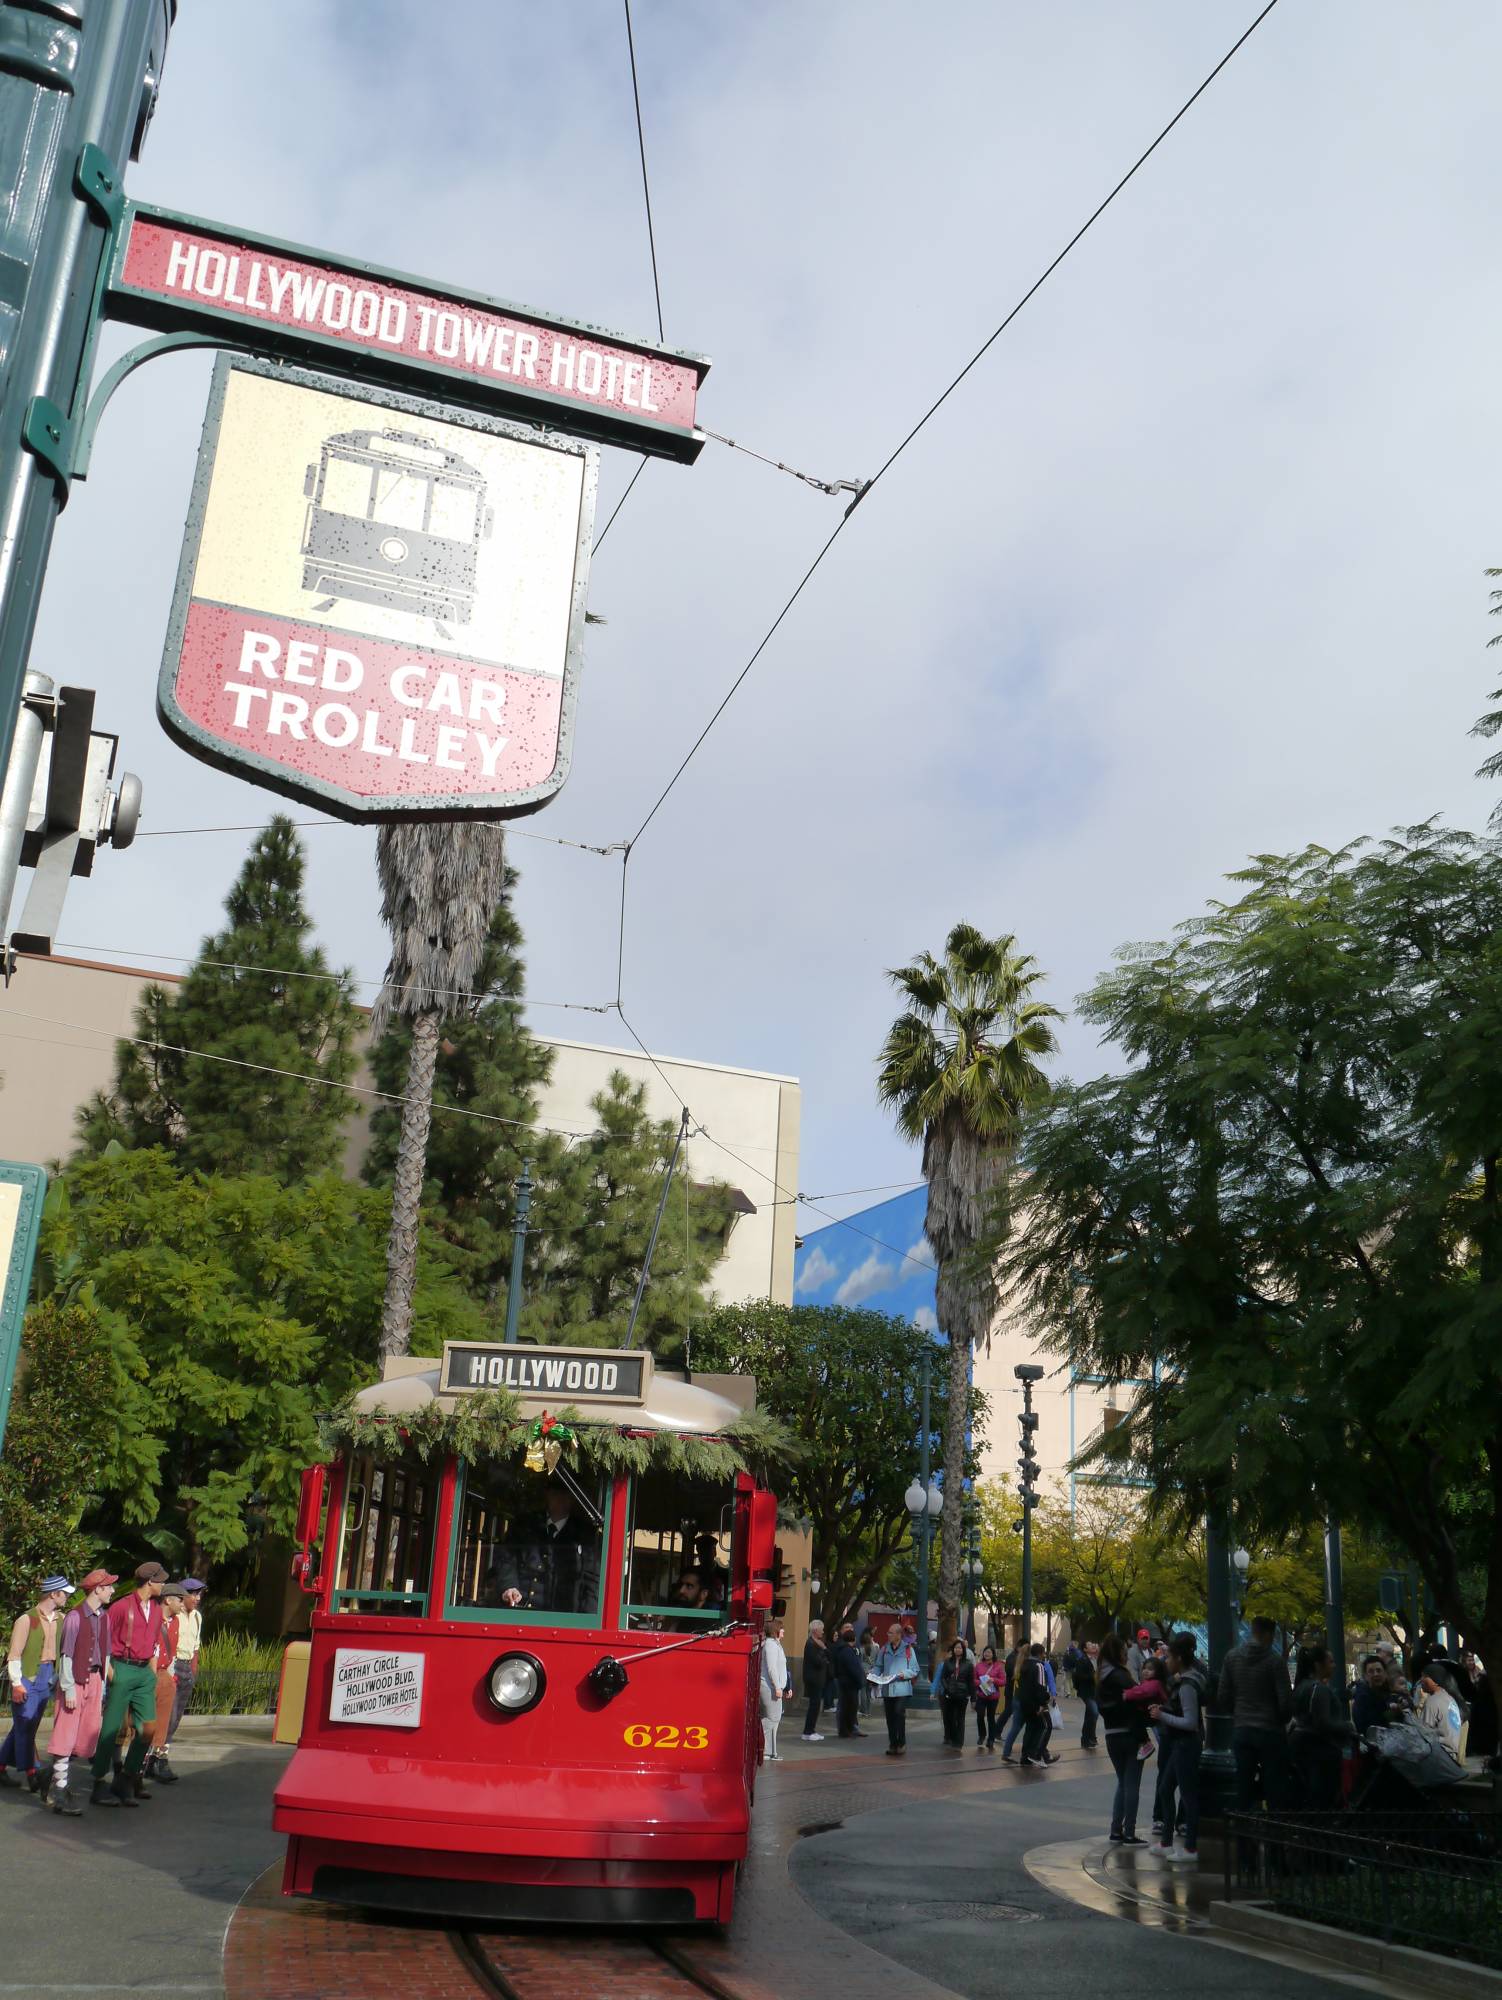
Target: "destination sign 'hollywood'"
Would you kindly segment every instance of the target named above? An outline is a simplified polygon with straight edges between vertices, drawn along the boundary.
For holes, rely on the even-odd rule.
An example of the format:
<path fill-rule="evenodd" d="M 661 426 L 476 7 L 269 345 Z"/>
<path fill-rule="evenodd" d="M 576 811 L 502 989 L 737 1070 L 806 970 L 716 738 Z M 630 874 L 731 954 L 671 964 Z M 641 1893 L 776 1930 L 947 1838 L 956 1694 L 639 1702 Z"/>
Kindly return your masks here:
<path fill-rule="evenodd" d="M 571 1348 L 539 1348 L 513 1344 L 448 1343 L 443 1350 L 439 1393 L 450 1394 L 505 1389 L 529 1398 L 563 1397 L 582 1402 L 604 1402 L 641 1405 L 650 1382 L 651 1356 L 640 1352 Z"/>
<path fill-rule="evenodd" d="M 201 323 L 221 331 L 237 322 L 248 345 L 316 363 L 323 349 L 330 366 L 383 375 L 397 384 L 544 422 L 580 435 L 689 463 L 705 443 L 696 426 L 696 392 L 709 367 L 706 360 L 484 297 L 161 210 L 133 205 L 108 288 L 110 317 L 162 328 Z"/>

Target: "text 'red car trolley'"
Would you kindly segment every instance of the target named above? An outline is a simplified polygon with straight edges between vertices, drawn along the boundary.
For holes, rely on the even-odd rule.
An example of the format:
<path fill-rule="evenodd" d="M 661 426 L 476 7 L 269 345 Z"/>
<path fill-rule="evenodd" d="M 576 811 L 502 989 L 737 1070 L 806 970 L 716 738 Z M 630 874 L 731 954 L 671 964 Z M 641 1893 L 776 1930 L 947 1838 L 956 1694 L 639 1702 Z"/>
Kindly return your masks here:
<path fill-rule="evenodd" d="M 440 1362 L 403 1357 L 345 1410 L 335 1463 L 305 1473 L 299 1533 L 301 1581 L 316 1595 L 298 1747 L 275 1794 L 274 1826 L 288 1835 L 285 1893 L 476 1920 L 727 1921 L 747 1841 L 759 1737 L 760 1628 L 771 1601 L 776 1502 L 745 1463 L 750 1378 L 673 1376 L 642 1352 L 450 1343 Z M 289 1654 L 277 1727 L 283 1736 L 296 1698 Z"/>

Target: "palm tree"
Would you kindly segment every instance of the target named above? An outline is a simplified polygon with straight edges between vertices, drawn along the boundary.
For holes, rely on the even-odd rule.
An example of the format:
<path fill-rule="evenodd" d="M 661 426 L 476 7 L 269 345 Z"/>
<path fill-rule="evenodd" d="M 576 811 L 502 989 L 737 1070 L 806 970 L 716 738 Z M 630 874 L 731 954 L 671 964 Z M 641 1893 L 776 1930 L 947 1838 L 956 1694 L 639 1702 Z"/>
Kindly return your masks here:
<path fill-rule="evenodd" d="M 1057 1047 L 1051 1021 L 1062 1018 L 1057 1008 L 1029 997 L 1042 975 L 1033 957 L 1018 952 L 1013 935 L 989 939 L 970 924 L 959 923 L 947 937 L 942 962 L 925 951 L 911 965 L 888 972 L 909 1003 L 887 1034 L 880 1058 L 877 1096 L 894 1110 L 899 1132 L 922 1145 L 922 1166 L 927 1185 L 925 1234 L 937 1264 L 937 1317 L 950 1342 L 949 1421 L 945 1431 L 941 1563 L 938 1590 L 941 1642 L 951 1641 L 958 1613 L 965 1428 L 972 1345 L 989 1339 L 997 1299 L 994 1275 L 975 1249 L 985 1236 L 994 1198 L 1013 1158 L 1021 1112 L 1049 1088 L 1038 1060 Z"/>
<path fill-rule="evenodd" d="M 372 1033 L 379 1038 L 394 1013 L 411 1019 L 412 1038 L 394 1175 L 381 1341 L 382 1358 L 409 1352 L 422 1196 L 440 1023 L 459 1008 L 457 996 L 472 989 L 486 945 L 490 922 L 505 887 L 504 829 L 493 823 L 406 823 L 382 826 L 377 842 L 377 868 L 382 894 L 382 916 L 391 936 L 390 957 L 384 984 L 373 1009 Z"/>

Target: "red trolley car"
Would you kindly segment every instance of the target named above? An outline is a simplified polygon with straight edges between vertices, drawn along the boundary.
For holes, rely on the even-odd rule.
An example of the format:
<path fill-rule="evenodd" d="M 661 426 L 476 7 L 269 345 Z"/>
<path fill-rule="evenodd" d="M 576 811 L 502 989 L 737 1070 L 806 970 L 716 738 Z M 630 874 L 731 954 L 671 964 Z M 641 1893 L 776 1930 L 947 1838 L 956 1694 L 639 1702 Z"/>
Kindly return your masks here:
<path fill-rule="evenodd" d="M 275 1795 L 274 1826 L 288 1835 L 284 1893 L 482 1921 L 539 1918 L 621 1922 L 728 1921 L 746 1838 L 757 1762 L 761 1624 L 771 1601 L 776 1503 L 737 1445 L 755 1389 L 749 1378 L 673 1376 L 640 1352 L 449 1344 L 440 1363 L 411 1357 L 388 1363 L 385 1380 L 354 1398 L 338 1458 L 304 1475 L 298 1573 L 316 1597 L 298 1745 Z M 472 1421 L 488 1403 L 510 1414 L 488 1432 Z M 285 1668 L 280 1733 L 296 1696 Z M 546 1412 L 570 1411 L 561 1433 Z"/>

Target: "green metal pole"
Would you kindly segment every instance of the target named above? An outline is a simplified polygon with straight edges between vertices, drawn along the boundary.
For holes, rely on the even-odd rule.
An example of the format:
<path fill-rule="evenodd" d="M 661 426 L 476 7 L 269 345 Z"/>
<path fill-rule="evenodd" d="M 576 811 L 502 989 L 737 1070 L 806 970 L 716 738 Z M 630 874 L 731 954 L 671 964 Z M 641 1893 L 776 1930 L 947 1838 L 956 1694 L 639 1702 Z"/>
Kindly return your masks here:
<path fill-rule="evenodd" d="M 515 1184 L 516 1204 L 509 1275 L 504 1339 L 506 1344 L 516 1344 L 523 1290 L 524 1255 L 531 1196 L 535 1186 L 530 1173 L 532 1161 L 524 1158 L 521 1177 Z"/>
<path fill-rule="evenodd" d="M 924 1665 L 924 1684 L 918 1695 L 919 1704 L 928 1702 L 933 1669 L 929 1634 L 928 1609 L 931 1538 L 932 1530 L 927 1498 L 931 1473 L 930 1444 L 932 1360 L 932 1345 L 926 1341 L 921 1368 L 920 1484 L 924 1493 L 924 1507 L 920 1519 L 920 1557 L 918 1617 L 919 1621 L 919 1653 Z"/>
<path fill-rule="evenodd" d="M 1343 1610 L 1343 1575 L 1341 1529 L 1338 1517 L 1332 1513 L 1327 1516 L 1325 1537 L 1326 1595 L 1326 1642 L 1334 1655 L 1338 1689 L 1343 1693 L 1346 1685 L 1346 1645 Z"/>
<path fill-rule="evenodd" d="M 140 154 L 177 0 L 69 0 L 69 4 L 0 4 L 0 286 L 0 773 L 7 765 L 55 522 L 66 500 L 74 424 L 81 417 L 93 344 L 102 312 L 98 276 L 112 252 L 126 163 Z"/>

